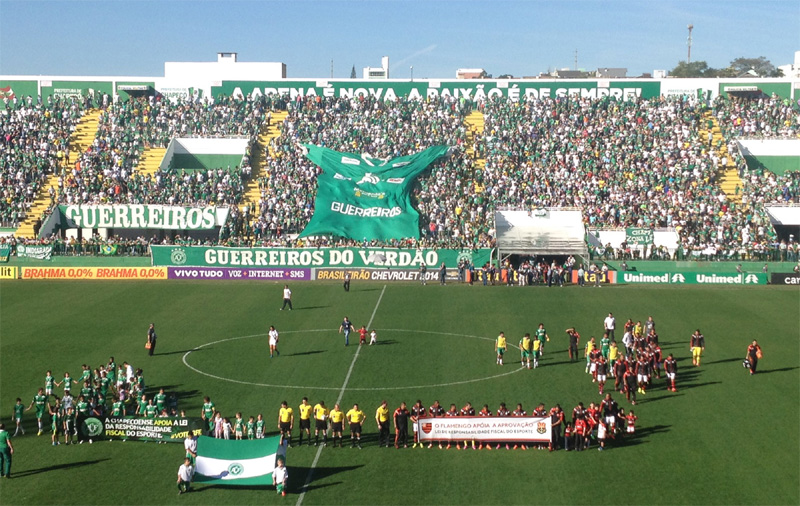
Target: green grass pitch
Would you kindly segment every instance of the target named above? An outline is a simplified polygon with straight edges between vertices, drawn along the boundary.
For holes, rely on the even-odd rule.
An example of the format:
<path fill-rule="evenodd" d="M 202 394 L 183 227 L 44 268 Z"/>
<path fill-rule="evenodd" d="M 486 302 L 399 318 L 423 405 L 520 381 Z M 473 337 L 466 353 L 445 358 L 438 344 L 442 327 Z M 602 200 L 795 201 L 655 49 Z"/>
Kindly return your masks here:
<path fill-rule="evenodd" d="M 77 376 L 83 362 L 96 367 L 112 356 L 143 368 L 149 390 L 163 386 L 179 394 L 181 408 L 198 415 L 203 395 L 209 395 L 224 415 L 263 413 L 274 434 L 279 403 L 284 399 L 296 408 L 303 396 L 333 406 L 350 372 L 341 403 L 345 410 L 357 402 L 367 414 L 364 450 L 324 448 L 302 504 L 764 504 L 800 504 L 800 291 L 787 287 L 628 287 L 576 288 L 385 285 L 356 283 L 348 294 L 337 284 L 293 284 L 295 311 L 280 311 L 281 285 L 260 283 L 168 282 L 6 282 L 0 284 L 0 416 L 12 432 L 12 403 L 20 396 L 27 406 L 48 369 Z M 377 448 L 374 412 L 383 398 L 394 408 L 402 401 L 482 406 L 521 402 L 529 412 L 537 403 L 560 404 L 569 413 L 580 400 L 586 404 L 601 399 L 581 364 L 567 361 L 565 328 L 575 325 L 584 339 L 601 333 L 603 319 L 610 310 L 621 322 L 654 316 L 665 355 L 672 352 L 679 360 L 678 393 L 667 392 L 660 380 L 636 407 L 638 436 L 599 452 L 397 450 Z M 37 438 L 33 411 L 25 413 L 26 436 L 14 438 L 13 478 L 0 484 L 0 504 L 296 504 L 318 449 L 306 446 L 289 449 L 290 496 L 282 498 L 271 489 L 197 486 L 196 491 L 178 498 L 175 483 L 183 445 L 111 441 L 88 445 L 51 447 L 47 434 Z M 551 337 L 539 369 L 519 370 L 518 351 L 513 347 L 503 368 L 495 364 L 492 341 L 502 329 L 514 345 L 525 331 L 530 332 L 542 321 Z M 358 326 L 371 321 L 381 344 L 359 350 L 355 338 L 347 348 L 337 330 L 345 314 Z M 751 378 L 741 366 L 747 344 L 756 337 L 765 351 L 759 374 Z M 699 326 L 708 340 L 702 368 L 692 368 L 688 336 Z M 269 359 L 266 334 L 269 324 L 281 331 L 280 357 Z M 146 357 L 145 334 L 150 321 L 156 323 L 159 339 L 156 357 Z"/>

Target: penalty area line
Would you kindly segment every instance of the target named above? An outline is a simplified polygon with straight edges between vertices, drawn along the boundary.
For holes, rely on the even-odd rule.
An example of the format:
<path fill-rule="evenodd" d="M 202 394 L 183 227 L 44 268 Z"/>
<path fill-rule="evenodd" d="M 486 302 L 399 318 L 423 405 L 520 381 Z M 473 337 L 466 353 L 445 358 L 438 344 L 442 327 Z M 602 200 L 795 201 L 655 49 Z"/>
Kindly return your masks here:
<path fill-rule="evenodd" d="M 313 472 L 316 467 L 322 452 L 323 447 L 321 445 L 317 451 L 308 473 L 305 483 L 296 503 L 296 506 L 301 506 L 304 499 L 304 497 L 313 477 Z M 354 355 L 335 404 L 339 404 L 341 401 L 348 385 L 351 375 L 360 352 L 361 346 L 358 346 Z M 371 317 L 366 327 L 371 329 L 373 321 L 383 297 L 387 285 L 384 285 L 380 295 L 372 313 Z"/>

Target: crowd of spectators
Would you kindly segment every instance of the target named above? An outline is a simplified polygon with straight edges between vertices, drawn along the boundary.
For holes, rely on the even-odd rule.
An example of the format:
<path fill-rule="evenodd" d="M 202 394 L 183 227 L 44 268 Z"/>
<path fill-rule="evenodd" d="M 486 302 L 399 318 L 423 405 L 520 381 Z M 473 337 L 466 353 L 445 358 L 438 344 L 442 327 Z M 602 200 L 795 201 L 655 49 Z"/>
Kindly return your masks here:
<path fill-rule="evenodd" d="M 13 228 L 24 220 L 31 205 L 49 174 L 56 173 L 62 164 L 67 165 L 76 155 L 70 152 L 69 137 L 85 111 L 85 102 L 75 98 L 58 98 L 42 103 L 30 99 L 8 102 L 5 108 L 0 110 L 0 225 Z"/>
<path fill-rule="evenodd" d="M 788 172 L 782 176 L 747 170 L 733 140 L 740 136 L 797 137 L 800 114 L 796 103 L 778 98 L 747 100 L 716 99 L 711 110 L 720 123 L 732 160 L 743 169 L 742 204 L 735 203 L 718 187 L 719 147 L 698 133 L 707 126 L 701 114 L 708 108 L 704 102 L 685 98 L 659 98 L 622 101 L 610 97 L 523 99 L 517 103 L 498 97 L 476 103 L 447 96 L 417 100 L 384 101 L 373 97 L 295 98 L 269 96 L 171 101 L 154 97 L 104 102 L 95 141 L 85 153 L 69 153 L 68 138 L 88 104 L 72 99 L 49 101 L 47 105 L 29 103 L 2 111 L 2 136 L 0 220 L 14 220 L 32 199 L 46 175 L 62 168 L 57 190 L 51 189 L 53 203 L 76 204 L 127 203 L 187 205 L 225 205 L 231 208 L 230 219 L 220 235 L 220 242 L 231 245 L 316 246 L 490 247 L 494 244 L 493 211 L 499 206 L 535 208 L 549 206 L 582 208 L 586 225 L 591 228 L 647 227 L 675 229 L 679 235 L 679 255 L 735 259 L 780 249 L 762 204 L 800 201 L 800 172 Z M 312 143 L 341 151 L 393 158 L 442 144 L 454 147 L 449 157 L 436 163 L 418 178 L 412 197 L 421 217 L 419 240 L 410 238 L 383 244 L 333 238 L 295 240 L 313 215 L 319 169 L 303 155 L 302 143 Z M 250 141 L 241 167 L 145 174 L 135 171 L 142 151 L 149 146 L 165 146 L 175 137 L 243 137 Z M 288 115 L 270 146 L 259 146 L 257 136 L 275 108 L 288 108 Z M 244 188 L 251 174 L 250 155 L 257 148 L 265 166 L 256 177 L 261 199 L 251 204 L 243 201 Z M 471 131 L 465 117 L 476 108 L 484 115 L 484 132 Z M 667 253 L 654 248 L 648 257 L 663 258 Z"/>

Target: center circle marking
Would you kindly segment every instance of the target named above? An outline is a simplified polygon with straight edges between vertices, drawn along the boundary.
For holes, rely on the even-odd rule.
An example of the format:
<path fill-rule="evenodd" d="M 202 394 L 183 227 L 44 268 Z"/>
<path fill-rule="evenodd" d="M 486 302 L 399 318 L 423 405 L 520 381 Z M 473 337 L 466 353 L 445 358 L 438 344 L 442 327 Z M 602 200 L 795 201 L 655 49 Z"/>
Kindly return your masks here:
<path fill-rule="evenodd" d="M 267 333 L 233 337 L 202 344 L 185 353 L 182 358 L 184 365 L 195 372 L 202 375 L 223 381 L 244 385 L 275 388 L 308 389 L 335 391 L 342 391 L 341 387 L 297 385 L 274 384 L 250 382 L 216 375 L 206 372 L 191 365 L 187 360 L 190 354 L 203 348 L 212 345 L 236 340 L 267 336 Z M 436 384 L 384 387 L 346 387 L 344 391 L 384 391 L 410 389 L 446 387 L 478 382 L 508 376 L 524 370 L 521 366 L 507 372 L 474 379 Z M 478 339 L 490 341 L 495 339 L 480 336 L 452 333 L 431 331 L 400 329 L 383 329 L 384 332 L 401 332 L 423 334 L 429 334 Z M 289 334 L 319 332 L 330 332 L 336 329 L 316 329 L 312 330 L 304 330 L 282 331 L 280 335 Z M 509 345 L 509 347 L 518 349 L 517 345 Z"/>

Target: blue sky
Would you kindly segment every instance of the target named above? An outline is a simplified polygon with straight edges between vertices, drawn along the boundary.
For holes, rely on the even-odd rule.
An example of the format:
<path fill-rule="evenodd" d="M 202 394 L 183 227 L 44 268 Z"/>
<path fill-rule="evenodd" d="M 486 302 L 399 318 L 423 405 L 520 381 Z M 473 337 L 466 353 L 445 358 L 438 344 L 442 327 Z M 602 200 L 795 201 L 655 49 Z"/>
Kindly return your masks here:
<path fill-rule="evenodd" d="M 534 76 L 549 69 L 573 67 L 576 48 L 579 68 L 628 67 L 630 77 L 657 69 L 670 69 L 687 56 L 687 24 L 694 23 L 692 60 L 706 60 L 711 67 L 725 67 L 733 58 L 765 56 L 776 65 L 791 63 L 795 51 L 800 49 L 800 0 L 754 0 L 522 1 L 518 0 L 450 1 L 303 1 L 146 1 L 0 0 L 0 74 L 163 76 L 164 61 L 214 61 L 218 51 L 239 52 L 239 61 L 281 61 L 287 64 L 287 77 L 329 77 L 332 59 L 336 78 L 347 78 L 354 64 L 360 78 L 362 66 L 379 66 L 381 56 L 390 55 L 392 78 L 408 78 L 413 65 L 415 78 L 454 78 L 457 67 L 482 68 L 494 75 Z"/>

